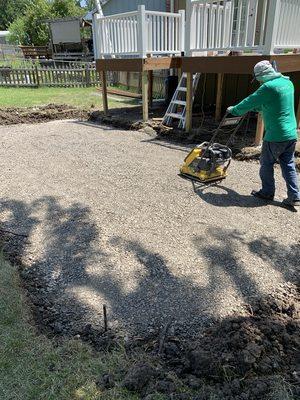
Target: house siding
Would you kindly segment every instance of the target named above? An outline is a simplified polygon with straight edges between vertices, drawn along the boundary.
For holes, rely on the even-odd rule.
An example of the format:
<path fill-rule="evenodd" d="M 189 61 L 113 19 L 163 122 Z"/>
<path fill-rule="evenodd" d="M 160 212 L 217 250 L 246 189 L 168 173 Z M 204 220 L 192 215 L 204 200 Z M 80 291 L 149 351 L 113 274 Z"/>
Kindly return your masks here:
<path fill-rule="evenodd" d="M 109 15 L 121 13 L 126 12 L 135 11 L 138 9 L 138 5 L 145 5 L 147 10 L 156 11 L 166 11 L 166 0 L 111 0 L 106 3 L 102 8 L 104 15 Z"/>

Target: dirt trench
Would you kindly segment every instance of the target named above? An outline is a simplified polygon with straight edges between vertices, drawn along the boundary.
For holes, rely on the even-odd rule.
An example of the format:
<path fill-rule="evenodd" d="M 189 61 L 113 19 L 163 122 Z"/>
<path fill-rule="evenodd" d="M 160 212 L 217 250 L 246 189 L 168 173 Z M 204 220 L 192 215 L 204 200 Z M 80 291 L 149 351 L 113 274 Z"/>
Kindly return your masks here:
<path fill-rule="evenodd" d="M 0 125 L 9 125 L 29 123 L 41 123 L 50 121 L 54 120 L 67 119 L 88 119 L 88 112 L 73 106 L 52 104 L 48 105 L 24 108 L 9 107 L 11 108 L 0 108 Z"/>

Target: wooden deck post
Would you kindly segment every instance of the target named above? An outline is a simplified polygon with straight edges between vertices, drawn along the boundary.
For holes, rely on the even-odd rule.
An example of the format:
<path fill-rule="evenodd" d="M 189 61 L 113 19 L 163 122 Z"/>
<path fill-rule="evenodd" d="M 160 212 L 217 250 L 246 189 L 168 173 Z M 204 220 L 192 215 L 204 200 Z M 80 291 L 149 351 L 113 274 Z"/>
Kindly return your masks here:
<path fill-rule="evenodd" d="M 257 121 L 256 133 L 254 145 L 257 146 L 261 145 L 263 139 L 264 131 L 264 123 L 261 115 L 259 112 L 258 116 Z"/>
<path fill-rule="evenodd" d="M 182 70 L 182 68 L 178 68 L 177 71 L 178 78 L 178 82 L 179 82 L 183 73 Z"/>
<path fill-rule="evenodd" d="M 148 72 L 148 93 L 149 107 L 152 108 L 153 104 L 153 72 L 154 71 L 150 70 Z"/>
<path fill-rule="evenodd" d="M 193 85 L 193 74 L 189 72 L 187 72 L 186 83 L 187 90 L 186 95 L 186 117 L 185 128 L 186 132 L 191 132 L 192 128 L 192 113 Z"/>
<path fill-rule="evenodd" d="M 216 100 L 216 104 L 215 117 L 216 121 L 219 121 L 221 118 L 222 109 L 223 89 L 224 78 L 224 74 L 220 73 L 218 73 L 217 76 L 217 87 Z"/>
<path fill-rule="evenodd" d="M 143 111 L 143 120 L 144 122 L 148 121 L 149 117 L 149 113 L 148 94 L 148 88 L 149 84 L 148 77 L 148 71 L 143 71 L 142 74 L 142 93 Z"/>
<path fill-rule="evenodd" d="M 100 71 L 101 82 L 102 88 L 102 94 L 103 110 L 105 115 L 109 114 L 108 113 L 108 107 L 107 90 L 107 84 L 106 75 L 106 71 Z"/>

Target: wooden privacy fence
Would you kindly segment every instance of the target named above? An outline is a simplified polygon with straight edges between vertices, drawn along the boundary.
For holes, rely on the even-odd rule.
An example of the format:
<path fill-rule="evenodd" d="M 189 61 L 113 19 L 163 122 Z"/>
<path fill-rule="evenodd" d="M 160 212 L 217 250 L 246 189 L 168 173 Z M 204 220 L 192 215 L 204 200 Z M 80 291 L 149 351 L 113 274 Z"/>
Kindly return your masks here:
<path fill-rule="evenodd" d="M 70 68 L 71 67 L 48 68 L 38 67 L 22 68 L 0 67 L 0 86 L 21 87 L 38 87 L 42 86 L 63 87 L 79 87 L 98 86 L 100 83 L 100 79 L 95 67 L 96 66 L 87 65 L 82 67 Z"/>

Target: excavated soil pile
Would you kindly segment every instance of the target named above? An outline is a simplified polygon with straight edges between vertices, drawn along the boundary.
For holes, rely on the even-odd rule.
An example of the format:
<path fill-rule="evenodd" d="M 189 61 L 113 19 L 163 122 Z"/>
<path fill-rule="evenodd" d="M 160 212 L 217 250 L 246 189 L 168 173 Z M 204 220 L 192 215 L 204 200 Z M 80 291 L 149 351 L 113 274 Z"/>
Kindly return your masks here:
<path fill-rule="evenodd" d="M 0 108 L 0 125 L 8 125 L 24 123 L 37 123 L 51 121 L 51 120 L 70 119 L 76 118 L 83 119 L 88 119 L 88 112 L 82 110 L 72 106 L 64 105 L 50 104 L 44 106 L 24 108 Z"/>
<path fill-rule="evenodd" d="M 183 373 L 188 372 L 214 386 L 216 394 L 225 399 L 230 399 L 234 397 L 244 399 L 258 399 L 270 394 L 276 381 L 276 375 L 283 377 L 295 390 L 295 394 L 300 395 L 299 386 L 300 381 L 299 368 L 300 341 L 299 334 L 299 319 L 300 315 L 299 302 L 299 293 L 293 290 L 286 290 L 275 298 L 269 297 L 256 302 L 253 306 L 249 317 L 227 320 L 207 331 L 198 343 L 185 357 Z M 205 395 L 198 398 L 205 399 Z"/>
<path fill-rule="evenodd" d="M 140 106 L 127 108 L 129 107 L 122 108 L 110 109 L 108 115 L 106 115 L 101 111 L 92 111 L 89 115 L 89 121 L 100 124 L 105 124 L 113 126 L 119 128 L 130 130 L 138 130 L 143 128 L 148 127 L 152 128 L 155 134 L 159 133 L 161 129 L 161 118 L 164 114 L 165 110 L 165 107 L 161 105 L 154 105 L 149 113 L 149 121 L 145 123 L 142 119 L 142 110 Z"/>
<path fill-rule="evenodd" d="M 157 393 L 161 393 L 166 399 L 199 400 L 222 400 L 295 399 L 300 397 L 300 373 L 299 369 L 300 341 L 299 333 L 300 323 L 299 293 L 293 285 L 287 285 L 274 296 L 269 296 L 259 300 L 248 306 L 248 316 L 227 319 L 216 323 L 195 340 L 182 340 L 177 337 L 163 335 L 159 337 L 146 340 L 141 345 L 141 339 L 127 345 L 127 350 L 135 352 L 141 349 L 151 355 L 149 361 L 134 363 L 128 371 L 123 371 L 123 379 L 120 384 L 129 390 L 140 394 L 140 398 L 146 400 L 157 399 Z M 91 331 L 86 336 L 96 345 L 103 345 L 103 339 Z M 110 374 L 106 374 L 99 379 L 99 385 L 113 384 L 114 379 Z"/>

